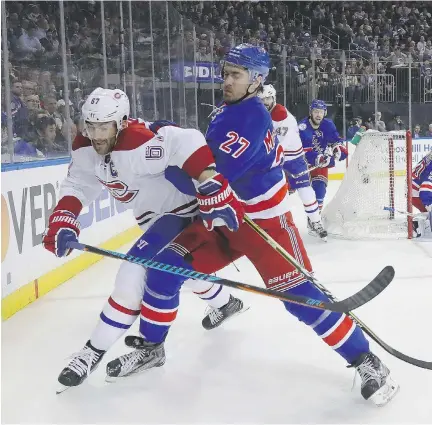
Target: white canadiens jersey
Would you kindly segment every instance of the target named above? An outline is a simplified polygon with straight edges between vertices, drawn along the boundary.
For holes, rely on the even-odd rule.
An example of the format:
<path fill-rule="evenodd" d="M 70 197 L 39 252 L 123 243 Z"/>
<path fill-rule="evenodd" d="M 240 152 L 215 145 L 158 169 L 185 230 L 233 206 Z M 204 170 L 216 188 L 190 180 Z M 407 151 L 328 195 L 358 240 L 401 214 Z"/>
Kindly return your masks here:
<path fill-rule="evenodd" d="M 274 127 L 274 131 L 278 138 L 284 150 L 284 157 L 285 161 L 290 161 L 302 156 L 304 153 L 302 144 L 299 133 L 297 121 L 293 115 L 289 113 L 286 107 L 280 104 L 276 104 L 270 112 Z"/>
<path fill-rule="evenodd" d="M 78 135 L 73 144 L 72 158 L 67 177 L 62 184 L 59 197 L 70 196 L 78 198 L 82 205 L 86 206 L 95 200 L 105 186 L 116 200 L 123 203 L 125 207 L 132 210 L 139 225 L 145 230 L 151 222 L 164 214 L 170 213 L 187 217 L 198 214 L 198 204 L 195 197 L 184 194 L 165 178 L 164 173 L 167 167 L 176 166 L 193 176 L 206 166 L 207 156 L 205 152 L 206 144 L 203 136 L 198 130 L 168 126 L 161 128 L 156 135 L 148 130 L 143 123 L 134 123 L 122 131 L 112 152 L 104 156 L 97 154 L 88 138 Z"/>

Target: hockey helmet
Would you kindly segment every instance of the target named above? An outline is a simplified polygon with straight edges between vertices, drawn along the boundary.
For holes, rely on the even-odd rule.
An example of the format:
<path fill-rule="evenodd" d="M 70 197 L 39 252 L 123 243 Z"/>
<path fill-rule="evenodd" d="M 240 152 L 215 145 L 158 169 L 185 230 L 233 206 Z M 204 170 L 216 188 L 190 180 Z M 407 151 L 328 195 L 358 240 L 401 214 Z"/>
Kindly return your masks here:
<path fill-rule="evenodd" d="M 264 85 L 262 91 L 258 94 L 258 98 L 259 97 L 262 99 L 270 97 L 276 98 L 276 90 L 271 83 L 267 85 Z"/>
<path fill-rule="evenodd" d="M 130 105 L 128 97 L 122 90 L 116 89 L 104 89 L 100 87 L 94 90 L 88 97 L 82 107 L 82 118 L 84 122 L 102 123 L 106 122 L 115 121 L 117 125 L 117 134 L 123 129 L 123 121 L 128 120 L 130 113 Z"/>
<path fill-rule="evenodd" d="M 327 114 L 327 106 L 325 102 L 321 100 L 317 99 L 313 99 L 309 107 L 309 111 L 310 113 L 313 109 L 317 109 L 324 110 L 324 116 L 328 115 Z"/>
<path fill-rule="evenodd" d="M 270 63 L 269 54 L 264 48 L 245 43 L 244 43 L 234 47 L 225 55 L 224 59 L 221 63 L 223 69 L 225 63 L 244 68 L 249 72 L 249 78 L 250 84 L 254 82 L 258 76 L 262 76 L 264 82 L 269 73 Z"/>

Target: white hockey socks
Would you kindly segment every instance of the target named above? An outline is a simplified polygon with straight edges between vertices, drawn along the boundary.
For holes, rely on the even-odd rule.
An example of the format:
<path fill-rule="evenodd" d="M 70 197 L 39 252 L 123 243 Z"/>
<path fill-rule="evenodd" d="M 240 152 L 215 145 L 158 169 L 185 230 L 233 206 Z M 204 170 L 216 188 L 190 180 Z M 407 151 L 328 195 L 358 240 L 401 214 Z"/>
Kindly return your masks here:
<path fill-rule="evenodd" d="M 302 201 L 304 206 L 305 211 L 309 219 L 313 222 L 317 222 L 321 220 L 319 206 L 316 197 L 315 192 L 311 186 L 300 188 L 297 190 Z"/>
<path fill-rule="evenodd" d="M 213 308 L 218 308 L 222 307 L 228 303 L 230 296 L 230 292 L 228 288 L 216 283 L 209 282 L 205 281 L 195 280 L 189 280 L 184 283 L 188 287 L 200 298 Z"/>

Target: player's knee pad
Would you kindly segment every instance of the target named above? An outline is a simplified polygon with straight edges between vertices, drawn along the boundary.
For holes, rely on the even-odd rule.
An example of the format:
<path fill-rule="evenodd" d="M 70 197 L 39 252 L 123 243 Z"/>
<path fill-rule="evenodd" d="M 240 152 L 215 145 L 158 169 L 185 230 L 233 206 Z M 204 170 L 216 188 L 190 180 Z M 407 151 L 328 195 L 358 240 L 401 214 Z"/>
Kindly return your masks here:
<path fill-rule="evenodd" d="M 111 297 L 116 303 L 126 308 L 133 310 L 139 310 L 144 292 L 144 289 L 146 281 L 146 269 L 140 265 L 127 262 L 123 262 L 118 271 L 115 282 L 115 286 L 113 291 Z"/>
<path fill-rule="evenodd" d="M 178 294 L 182 285 L 187 278 L 182 276 L 155 269 L 148 269 L 147 271 L 146 290 L 147 288 L 153 293 L 168 297 Z M 186 261 L 182 255 L 169 248 L 168 248 L 157 255 L 153 260 L 166 264 L 192 270 L 191 265 Z"/>
<path fill-rule="evenodd" d="M 327 183 L 324 181 L 320 179 L 313 179 L 312 182 L 312 188 L 314 189 L 316 196 L 317 201 L 321 204 L 323 203 L 326 193 Z"/>

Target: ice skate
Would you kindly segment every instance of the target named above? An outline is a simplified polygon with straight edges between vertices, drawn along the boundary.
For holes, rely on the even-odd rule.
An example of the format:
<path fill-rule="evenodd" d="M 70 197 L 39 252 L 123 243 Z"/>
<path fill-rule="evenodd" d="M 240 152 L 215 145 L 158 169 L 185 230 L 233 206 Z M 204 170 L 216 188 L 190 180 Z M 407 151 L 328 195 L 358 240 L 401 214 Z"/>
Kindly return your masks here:
<path fill-rule="evenodd" d="M 364 399 L 371 400 L 376 406 L 382 406 L 389 402 L 396 394 L 399 389 L 399 385 L 390 377 L 390 371 L 381 361 L 377 356 L 372 353 L 366 353 L 361 355 L 357 362 L 352 365 L 351 366 L 356 368 L 362 380 L 361 387 L 361 393 Z"/>
<path fill-rule="evenodd" d="M 135 348 L 135 350 L 127 354 L 121 356 L 109 362 L 106 368 L 106 381 L 113 382 L 120 378 L 124 378 L 155 367 L 163 366 L 166 360 L 164 348 L 164 343 L 154 344 L 147 341 L 143 338 L 139 336 L 127 336 L 125 339 L 125 343 L 128 347 Z"/>
<path fill-rule="evenodd" d="M 316 236 L 314 237 L 319 237 L 322 241 L 327 242 L 327 237 L 328 233 L 327 232 L 323 227 L 321 220 L 316 222 L 310 222 L 312 221 L 308 218 L 307 226 L 309 235 Z"/>
<path fill-rule="evenodd" d="M 210 330 L 215 328 L 219 326 L 228 319 L 249 309 L 249 307 L 245 307 L 241 300 L 230 295 L 228 303 L 220 308 L 212 308 L 208 313 L 202 320 L 202 325 L 206 330 Z"/>
<path fill-rule="evenodd" d="M 58 378 L 58 380 L 61 385 L 55 393 L 59 394 L 71 387 L 80 385 L 88 376 L 92 372 L 96 369 L 106 351 L 97 350 L 91 346 L 90 341 L 88 341 L 82 350 L 72 355 L 70 363 L 63 369 Z"/>

